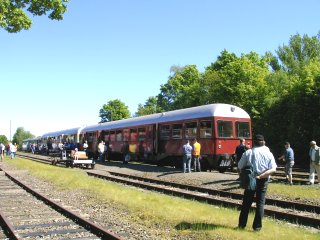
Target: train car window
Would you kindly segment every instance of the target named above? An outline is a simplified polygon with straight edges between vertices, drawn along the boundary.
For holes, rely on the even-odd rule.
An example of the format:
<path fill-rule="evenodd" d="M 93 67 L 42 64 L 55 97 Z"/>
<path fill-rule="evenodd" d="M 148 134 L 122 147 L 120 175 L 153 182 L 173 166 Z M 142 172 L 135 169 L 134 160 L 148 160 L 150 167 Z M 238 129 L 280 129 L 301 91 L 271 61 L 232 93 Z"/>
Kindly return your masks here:
<path fill-rule="evenodd" d="M 173 124 L 172 127 L 172 139 L 182 139 L 182 131 L 183 125 L 181 124 Z"/>
<path fill-rule="evenodd" d="M 233 132 L 232 121 L 224 121 L 220 120 L 219 122 L 218 120 L 218 136 L 220 137 L 224 137 L 228 138 L 233 137 Z"/>
<path fill-rule="evenodd" d="M 212 136 L 212 121 L 201 121 L 200 124 L 200 138 L 211 138 Z"/>
<path fill-rule="evenodd" d="M 88 135 L 87 136 L 88 142 L 93 142 L 93 134 L 94 133 L 90 132 L 86 134 Z M 65 140 L 61 141 L 64 142 L 64 141 Z"/>
<path fill-rule="evenodd" d="M 130 132 L 129 129 L 123 129 L 123 141 L 129 141 L 130 136 Z"/>
<path fill-rule="evenodd" d="M 116 141 L 122 141 L 122 130 L 116 130 Z"/>
<path fill-rule="evenodd" d="M 170 125 L 161 125 L 160 128 L 160 138 L 161 140 L 165 140 L 170 139 L 170 131 L 171 133 L 170 129 L 171 131 Z"/>
<path fill-rule="evenodd" d="M 153 130 L 152 126 L 149 126 L 148 129 L 147 133 L 148 139 L 152 139 L 153 137 Z"/>
<path fill-rule="evenodd" d="M 106 142 L 110 141 L 109 140 L 109 135 L 110 135 L 109 131 L 105 131 L 104 140 Z"/>
<path fill-rule="evenodd" d="M 106 131 L 102 130 L 104 131 L 101 131 L 99 138 L 99 139 L 104 140 L 105 138 Z"/>
<path fill-rule="evenodd" d="M 146 138 L 146 129 L 144 128 L 138 128 L 138 140 L 140 141 L 144 141 Z"/>
<path fill-rule="evenodd" d="M 197 137 L 197 122 L 188 122 L 190 123 L 185 123 L 185 135 L 186 139 L 192 139 Z"/>
<path fill-rule="evenodd" d="M 137 141 L 138 140 L 137 137 L 137 129 L 135 128 L 131 128 L 130 131 L 130 140 L 133 141 Z"/>
<path fill-rule="evenodd" d="M 115 131 L 110 131 L 110 141 L 115 141 L 116 140 Z"/>
<path fill-rule="evenodd" d="M 250 138 L 250 131 L 249 122 L 236 122 L 236 133 L 237 137 Z"/>

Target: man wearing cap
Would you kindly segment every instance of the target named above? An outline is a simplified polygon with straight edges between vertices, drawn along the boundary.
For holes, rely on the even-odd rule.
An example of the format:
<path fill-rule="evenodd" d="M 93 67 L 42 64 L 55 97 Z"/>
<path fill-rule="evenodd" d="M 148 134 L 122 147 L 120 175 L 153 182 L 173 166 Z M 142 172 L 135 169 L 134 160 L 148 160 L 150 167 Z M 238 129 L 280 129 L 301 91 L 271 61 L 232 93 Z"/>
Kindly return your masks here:
<path fill-rule="evenodd" d="M 242 169 L 247 166 L 253 166 L 254 172 L 256 172 L 256 185 L 257 185 L 255 190 L 250 190 L 246 189 L 244 192 L 243 200 L 240 213 L 238 226 L 240 229 L 244 229 L 247 223 L 249 211 L 254 199 L 255 194 L 256 196 L 256 208 L 255 215 L 252 227 L 256 231 L 261 230 L 262 226 L 262 219 L 264 214 L 265 196 L 266 194 L 269 176 L 275 172 L 277 166 L 273 155 L 270 151 L 265 145 L 264 137 L 259 134 L 254 137 L 254 147 L 244 152 L 238 164 L 238 168 Z"/>
<path fill-rule="evenodd" d="M 319 182 L 320 180 L 320 148 L 317 146 L 315 141 L 311 141 L 310 144 L 309 157 L 310 155 L 310 167 L 309 182 L 306 184 L 310 185 L 314 184 L 315 178 L 315 172 L 317 172 L 318 180 Z"/>

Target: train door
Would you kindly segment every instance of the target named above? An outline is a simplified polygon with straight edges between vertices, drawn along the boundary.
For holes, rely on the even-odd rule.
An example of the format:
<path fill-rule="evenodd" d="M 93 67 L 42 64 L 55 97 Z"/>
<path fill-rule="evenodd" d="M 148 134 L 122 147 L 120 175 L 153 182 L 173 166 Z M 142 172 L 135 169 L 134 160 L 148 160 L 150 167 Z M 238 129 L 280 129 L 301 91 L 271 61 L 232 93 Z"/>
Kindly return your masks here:
<path fill-rule="evenodd" d="M 158 122 L 157 124 L 153 124 L 153 135 L 152 133 L 153 137 L 153 157 L 154 159 L 152 160 L 155 160 L 158 153 L 158 147 L 159 143 L 158 140 L 159 142 L 158 133 Z"/>

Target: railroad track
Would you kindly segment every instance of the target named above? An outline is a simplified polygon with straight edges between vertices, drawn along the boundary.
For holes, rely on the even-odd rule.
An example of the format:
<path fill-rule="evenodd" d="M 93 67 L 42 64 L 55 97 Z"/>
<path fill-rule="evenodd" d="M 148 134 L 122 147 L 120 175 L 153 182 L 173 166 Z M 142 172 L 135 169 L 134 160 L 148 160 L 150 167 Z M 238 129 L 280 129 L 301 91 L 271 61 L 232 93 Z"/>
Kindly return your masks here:
<path fill-rule="evenodd" d="M 294 184 L 302 184 L 302 185 L 306 184 L 309 180 L 309 174 L 303 170 L 299 168 L 294 168 L 293 177 Z M 21 154 L 19 153 L 16 155 L 23 158 L 27 158 L 26 157 L 35 161 L 36 161 L 48 164 L 46 163 L 50 162 L 58 160 L 58 157 L 54 156 L 35 155 L 31 154 Z M 272 180 L 276 182 L 284 182 L 286 179 L 284 175 L 284 167 L 278 167 L 277 171 L 276 173 L 272 175 Z M 65 166 L 65 163 L 61 162 L 57 164 L 60 166 Z M 231 174 L 238 174 L 235 172 L 231 172 L 227 171 L 226 173 Z"/>
<path fill-rule="evenodd" d="M 8 239 L 53 239 L 88 239 L 122 239 L 110 231 L 104 229 L 74 213 L 44 196 L 38 192 L 32 189 L 7 172 L 0 171 L 0 219 L 1 225 Z M 0 239 L 6 239 L 5 237 Z"/>
<path fill-rule="evenodd" d="M 227 191 L 210 189 L 194 186 L 186 185 L 159 180 L 129 175 L 115 172 L 111 172 L 107 175 L 95 173 L 94 171 L 87 171 L 88 175 L 103 179 L 137 187 L 155 191 L 167 194 L 209 203 L 215 205 L 219 205 L 227 207 L 234 207 L 239 208 L 241 205 L 243 195 Z M 316 205 L 303 204 L 290 201 L 285 201 L 267 198 L 266 200 L 265 215 L 281 220 L 285 220 L 290 222 L 313 227 L 320 228 L 320 207 Z M 252 207 L 254 210 L 255 206 Z"/>
<path fill-rule="evenodd" d="M 243 195 L 238 193 L 224 190 L 219 190 L 170 182 L 157 179 L 136 176 L 120 173 L 107 171 L 109 172 L 106 174 L 100 174 L 93 170 L 88 170 L 87 173 L 92 176 L 112 181 L 160 192 L 171 195 L 173 195 L 204 202 L 211 204 L 224 206 L 227 207 L 234 207 L 239 208 L 241 205 Z M 295 201 L 279 200 L 271 198 L 266 199 L 265 215 L 278 219 L 285 220 L 291 222 L 314 227 L 320 229 L 320 206 L 316 205 L 294 202 Z M 48 160 L 40 160 L 47 163 L 48 163 Z"/>

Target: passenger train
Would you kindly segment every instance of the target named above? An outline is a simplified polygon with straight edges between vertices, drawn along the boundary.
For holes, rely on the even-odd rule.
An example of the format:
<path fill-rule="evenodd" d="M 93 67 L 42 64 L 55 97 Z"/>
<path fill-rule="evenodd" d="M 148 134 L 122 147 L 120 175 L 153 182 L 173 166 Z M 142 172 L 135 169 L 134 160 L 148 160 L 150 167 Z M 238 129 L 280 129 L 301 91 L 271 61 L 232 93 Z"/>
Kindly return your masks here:
<path fill-rule="evenodd" d="M 87 140 L 89 147 L 86 152 L 93 158 L 97 158 L 97 146 L 100 140 L 104 140 L 108 148 L 109 159 L 122 159 L 122 148 L 125 143 L 129 144 L 130 152 L 135 159 L 145 162 L 155 163 L 159 165 L 172 165 L 178 167 L 182 165 L 182 147 L 188 139 L 191 140 L 195 138 L 201 145 L 201 166 L 202 170 L 208 170 L 215 169 L 221 172 L 233 167 L 234 163 L 233 157 L 236 147 L 239 143 L 239 138 L 245 138 L 247 144 L 251 145 L 252 141 L 251 120 L 249 114 L 242 109 L 236 106 L 227 104 L 211 104 L 149 115 L 75 128 L 54 132 L 44 134 L 41 138 L 41 143 L 48 143 L 52 144 L 52 149 L 57 148 L 60 143 L 70 144 L 69 148 L 76 147 L 81 148 L 82 144 Z"/>

